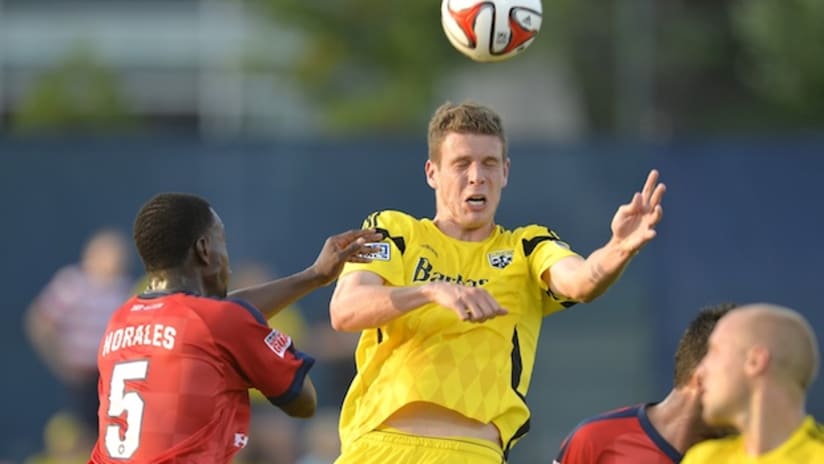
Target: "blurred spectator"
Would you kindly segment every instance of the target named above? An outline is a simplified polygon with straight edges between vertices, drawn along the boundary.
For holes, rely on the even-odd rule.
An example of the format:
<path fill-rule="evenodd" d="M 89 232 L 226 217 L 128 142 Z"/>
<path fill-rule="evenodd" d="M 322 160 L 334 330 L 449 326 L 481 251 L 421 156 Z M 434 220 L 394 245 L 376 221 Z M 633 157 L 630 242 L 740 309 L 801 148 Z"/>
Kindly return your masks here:
<path fill-rule="evenodd" d="M 339 410 L 328 408 L 318 412 L 308 424 L 305 432 L 303 436 L 305 437 L 304 452 L 298 460 L 296 464 L 332 464 L 340 453 L 340 443 L 338 431 L 338 424 Z"/>
<path fill-rule="evenodd" d="M 318 408 L 331 407 L 339 409 L 355 375 L 356 369 L 354 358 L 354 354 L 360 335 L 356 333 L 334 331 L 328 319 L 310 325 L 310 335 L 311 345 L 306 349 L 316 357 L 317 362 L 314 373 L 318 395 Z"/>
<path fill-rule="evenodd" d="M 66 386 L 71 398 L 70 411 L 84 428 L 83 433 L 94 434 L 97 430 L 97 385 L 98 373 L 96 363 L 98 345 L 111 313 L 130 295 L 131 285 L 127 272 L 129 258 L 127 238 L 120 232 L 110 229 L 101 229 L 92 236 L 85 246 L 80 262 L 60 269 L 29 307 L 25 317 L 26 332 L 32 345 L 46 365 Z"/>
<path fill-rule="evenodd" d="M 82 425 L 72 416 L 63 412 L 59 412 L 50 418 L 44 430 L 44 437 L 45 449 L 40 453 L 26 459 L 25 464 L 84 464 L 88 462 L 89 450 L 92 446 L 92 442 L 89 437 L 84 435 Z"/>

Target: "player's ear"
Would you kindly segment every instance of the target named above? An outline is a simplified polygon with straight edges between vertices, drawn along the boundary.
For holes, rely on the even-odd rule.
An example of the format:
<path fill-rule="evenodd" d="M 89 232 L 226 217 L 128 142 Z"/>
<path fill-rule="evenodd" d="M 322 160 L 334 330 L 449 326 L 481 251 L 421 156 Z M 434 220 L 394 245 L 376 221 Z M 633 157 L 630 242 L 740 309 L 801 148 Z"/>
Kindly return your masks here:
<path fill-rule="evenodd" d="M 771 355 L 770 351 L 765 345 L 755 345 L 747 351 L 745 361 L 745 371 L 752 376 L 756 376 L 761 374 L 766 371 L 770 363 Z"/>
<path fill-rule="evenodd" d="M 436 166 L 431 160 L 427 160 L 425 164 L 425 171 L 427 182 L 430 187 L 434 189 L 436 188 L 437 184 L 435 177 Z"/>
<path fill-rule="evenodd" d="M 205 235 L 201 235 L 195 242 L 193 249 L 195 258 L 199 263 L 204 265 L 208 265 L 210 261 L 210 256 L 209 252 L 210 248 L 209 237 Z"/>
<path fill-rule="evenodd" d="M 508 177 L 510 170 L 510 158 L 509 156 L 505 154 L 504 157 L 505 157 L 503 165 L 503 177 L 502 188 L 507 186 L 508 182 Z"/>

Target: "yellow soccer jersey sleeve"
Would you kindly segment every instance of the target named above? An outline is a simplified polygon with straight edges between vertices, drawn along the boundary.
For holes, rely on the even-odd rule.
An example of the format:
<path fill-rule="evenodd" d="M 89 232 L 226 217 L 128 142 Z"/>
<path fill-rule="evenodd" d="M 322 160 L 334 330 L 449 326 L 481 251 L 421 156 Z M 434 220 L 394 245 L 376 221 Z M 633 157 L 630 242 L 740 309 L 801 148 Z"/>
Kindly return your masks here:
<path fill-rule="evenodd" d="M 742 437 L 738 436 L 702 442 L 689 449 L 680 464 L 779 464 L 824 463 L 824 429 L 809 415 L 790 438 L 777 448 L 757 457 L 749 456 L 745 451 Z"/>
<path fill-rule="evenodd" d="M 417 219 L 398 211 L 383 211 L 370 215 L 363 226 L 378 228 L 385 236 L 371 263 L 349 263 L 342 274 L 365 270 L 379 275 L 391 286 L 412 286 L 441 281 L 485 288 L 509 313 L 480 324 L 460 321 L 453 311 L 434 304 L 428 304 L 409 312 L 381 327 L 363 331 L 356 353 L 357 374 L 345 399 L 341 415 L 341 439 L 344 447 L 365 433 L 374 429 L 400 407 L 418 401 L 434 403 L 484 423 L 493 422 L 500 431 L 506 449 L 528 430 L 529 412 L 524 399 L 531 377 L 542 316 L 575 304 L 550 294 L 539 276 L 561 258 L 577 255 L 559 240 L 557 235 L 545 227 L 533 225 L 511 230 L 498 227 L 482 242 L 466 242 L 446 236 L 428 219 Z"/>

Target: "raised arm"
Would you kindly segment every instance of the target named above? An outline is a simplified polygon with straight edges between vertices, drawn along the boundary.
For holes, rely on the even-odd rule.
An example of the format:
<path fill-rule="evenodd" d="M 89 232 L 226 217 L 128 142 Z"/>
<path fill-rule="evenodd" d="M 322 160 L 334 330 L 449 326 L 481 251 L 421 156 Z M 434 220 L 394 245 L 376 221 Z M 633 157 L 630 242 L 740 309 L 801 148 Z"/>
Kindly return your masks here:
<path fill-rule="evenodd" d="M 236 290 L 230 293 L 230 297 L 243 299 L 258 308 L 268 320 L 286 306 L 317 288 L 327 285 L 336 279 L 347 261 L 356 262 L 367 262 L 361 255 L 367 255 L 371 250 L 367 243 L 380 240 L 381 236 L 372 230 L 352 230 L 327 238 L 321 251 L 313 264 L 304 270 L 286 277 L 257 285 Z"/>
<path fill-rule="evenodd" d="M 641 192 L 636 192 L 630 202 L 619 207 L 611 223 L 612 236 L 608 243 L 596 250 L 585 259 L 578 257 L 568 257 L 559 261 L 543 274 L 542 278 L 554 293 L 579 301 L 588 302 L 603 294 L 618 278 L 634 255 L 648 242 L 656 236 L 655 227 L 661 219 L 663 214 L 661 203 L 666 188 L 664 184 L 658 182 L 659 172 L 652 169 Z"/>
<path fill-rule="evenodd" d="M 382 277 L 370 271 L 357 271 L 346 275 L 339 280 L 330 303 L 330 315 L 333 328 L 340 331 L 358 331 L 370 328 L 377 328 L 406 313 L 429 303 L 436 303 L 455 312 L 461 320 L 473 322 L 482 322 L 490 318 L 508 313 L 481 287 L 468 287 L 456 284 L 441 282 L 432 282 L 418 286 L 388 286 Z"/>

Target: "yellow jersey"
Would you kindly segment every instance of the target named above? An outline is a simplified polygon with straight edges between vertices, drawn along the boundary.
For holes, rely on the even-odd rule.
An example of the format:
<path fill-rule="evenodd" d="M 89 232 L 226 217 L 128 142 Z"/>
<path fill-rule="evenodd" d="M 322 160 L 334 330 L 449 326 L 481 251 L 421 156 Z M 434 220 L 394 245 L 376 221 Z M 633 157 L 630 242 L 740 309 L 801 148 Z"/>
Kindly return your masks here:
<path fill-rule="evenodd" d="M 751 456 L 746 453 L 742 436 L 736 436 L 702 442 L 689 449 L 680 464 L 813 464 L 824 463 L 824 429 L 809 415 L 803 422 L 782 445 L 760 456 Z"/>
<path fill-rule="evenodd" d="M 388 210 L 371 214 L 364 223 L 364 228 L 376 228 L 385 235 L 369 263 L 347 263 L 342 274 L 366 270 L 379 275 L 391 286 L 414 286 L 436 281 L 483 287 L 509 313 L 478 324 L 461 321 L 453 311 L 432 303 L 414 309 L 381 327 L 363 331 L 355 353 L 357 371 L 343 404 L 340 423 L 341 442 L 344 450 L 360 436 L 373 430 L 404 405 L 414 402 L 428 402 L 453 410 L 482 423 L 493 423 L 500 432 L 505 452 L 528 431 L 530 414 L 525 399 L 533 368 L 542 317 L 575 304 L 552 294 L 540 276 L 561 258 L 577 255 L 550 229 L 535 224 L 509 231 L 497 225 L 490 237 L 480 242 L 463 241 L 444 235 L 430 219 L 417 219 L 401 212 Z"/>

